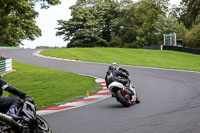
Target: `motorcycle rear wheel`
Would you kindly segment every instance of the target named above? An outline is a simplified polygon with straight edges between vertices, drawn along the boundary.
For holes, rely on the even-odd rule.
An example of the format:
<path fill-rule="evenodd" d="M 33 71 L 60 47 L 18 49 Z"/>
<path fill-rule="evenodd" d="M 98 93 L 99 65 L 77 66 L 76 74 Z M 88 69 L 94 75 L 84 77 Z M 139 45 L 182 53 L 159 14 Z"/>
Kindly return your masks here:
<path fill-rule="evenodd" d="M 129 107 L 131 104 L 130 100 L 126 100 L 124 96 L 123 97 L 120 90 L 118 90 L 115 92 L 115 96 L 118 101 L 125 107 Z"/>

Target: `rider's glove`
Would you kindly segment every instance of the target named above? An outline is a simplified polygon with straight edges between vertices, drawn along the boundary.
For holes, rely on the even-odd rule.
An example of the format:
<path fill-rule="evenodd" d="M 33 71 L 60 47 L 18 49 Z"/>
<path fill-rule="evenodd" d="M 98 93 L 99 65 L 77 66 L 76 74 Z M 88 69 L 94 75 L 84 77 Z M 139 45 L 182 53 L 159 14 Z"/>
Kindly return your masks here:
<path fill-rule="evenodd" d="M 20 92 L 18 96 L 22 99 L 25 99 L 26 97 L 26 93 L 22 92 Z"/>

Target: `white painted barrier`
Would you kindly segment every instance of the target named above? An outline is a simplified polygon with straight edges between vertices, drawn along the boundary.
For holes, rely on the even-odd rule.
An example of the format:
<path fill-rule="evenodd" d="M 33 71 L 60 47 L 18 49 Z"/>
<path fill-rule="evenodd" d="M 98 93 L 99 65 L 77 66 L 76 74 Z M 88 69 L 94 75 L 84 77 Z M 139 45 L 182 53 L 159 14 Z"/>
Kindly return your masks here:
<path fill-rule="evenodd" d="M 0 58 L 3 60 L 0 60 L 0 74 L 7 72 L 12 71 L 12 60 L 10 57 L 9 59 L 5 58 Z"/>
<path fill-rule="evenodd" d="M 5 69 L 6 67 L 5 72 L 12 71 L 12 59 L 6 59 L 5 64 Z"/>

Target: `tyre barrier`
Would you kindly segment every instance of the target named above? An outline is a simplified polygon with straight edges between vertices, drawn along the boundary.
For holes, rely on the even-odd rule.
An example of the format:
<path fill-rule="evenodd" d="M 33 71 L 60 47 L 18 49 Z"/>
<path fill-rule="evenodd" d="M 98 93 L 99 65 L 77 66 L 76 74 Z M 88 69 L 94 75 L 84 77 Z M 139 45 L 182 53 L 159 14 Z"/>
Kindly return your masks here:
<path fill-rule="evenodd" d="M 0 74 L 7 72 L 12 71 L 12 59 L 11 58 L 7 58 L 0 56 Z"/>

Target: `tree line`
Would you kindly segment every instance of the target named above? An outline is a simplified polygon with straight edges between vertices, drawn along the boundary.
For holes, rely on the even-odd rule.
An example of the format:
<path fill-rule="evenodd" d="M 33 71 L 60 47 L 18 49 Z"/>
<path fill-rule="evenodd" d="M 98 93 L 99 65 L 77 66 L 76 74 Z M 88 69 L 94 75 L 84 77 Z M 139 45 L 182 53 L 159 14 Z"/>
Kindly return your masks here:
<path fill-rule="evenodd" d="M 185 45 L 189 47 L 200 48 L 200 0 L 182 0 L 179 6 L 172 6 L 169 4 L 169 0 L 141 0 L 134 2 L 131 0 L 77 0 L 76 4 L 70 7 L 72 17 L 68 20 L 58 20 L 57 32 L 56 36 L 62 36 L 64 40 L 68 42 L 67 47 L 117 47 L 138 48 L 153 45 L 159 45 L 163 43 L 163 34 L 176 33 L 178 39 L 182 39 Z M 36 18 L 38 17 L 38 13 L 35 9 L 36 4 L 40 2 L 41 8 L 47 9 L 49 6 L 53 6 L 59 4 L 60 0 L 0 0 L 0 44 L 6 44 L 12 46 L 18 46 L 24 39 L 34 40 L 36 37 L 41 36 L 41 31 L 36 24 Z"/>
<path fill-rule="evenodd" d="M 58 28 L 57 36 L 63 36 L 64 41 L 69 41 L 67 47 L 119 47 L 138 48 L 146 46 L 155 45 L 159 45 L 163 43 L 163 34 L 174 33 L 178 34 L 176 38 L 183 39 L 185 45 L 192 47 L 200 48 L 200 43 L 199 39 L 200 33 L 200 27 L 199 23 L 200 17 L 199 13 L 200 7 L 200 0 L 182 0 L 181 5 L 179 6 L 170 6 L 169 0 L 140 0 L 137 2 L 133 2 L 130 0 L 77 0 L 76 4 L 70 7 L 71 13 L 72 18 L 68 20 L 58 20 L 59 27 Z"/>

